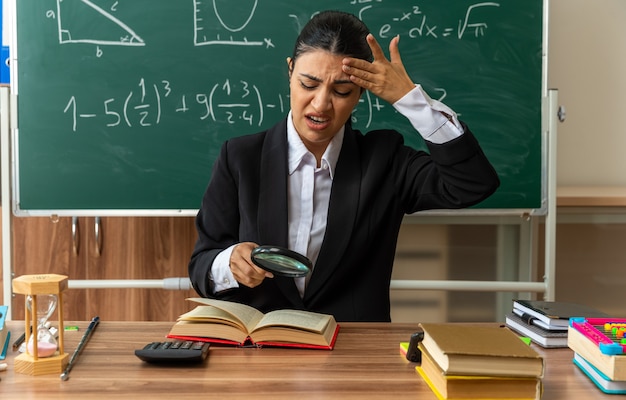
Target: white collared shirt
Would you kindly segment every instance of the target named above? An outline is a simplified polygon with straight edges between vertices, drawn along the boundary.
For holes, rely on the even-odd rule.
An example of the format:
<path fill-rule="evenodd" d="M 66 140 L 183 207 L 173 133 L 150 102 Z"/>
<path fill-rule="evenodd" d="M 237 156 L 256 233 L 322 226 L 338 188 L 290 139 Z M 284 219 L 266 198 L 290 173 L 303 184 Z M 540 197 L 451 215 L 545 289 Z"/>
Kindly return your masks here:
<path fill-rule="evenodd" d="M 314 155 L 307 149 L 299 136 L 293 124 L 291 112 L 289 112 L 287 127 L 289 152 L 288 205 L 289 237 L 288 248 L 308 257 L 315 266 L 325 232 L 333 176 L 343 141 L 345 127 L 341 128 L 339 132 L 333 137 L 321 158 L 320 167 L 317 167 L 317 162 Z M 303 296 L 306 283 L 305 278 L 294 278 L 301 296 Z"/>
<path fill-rule="evenodd" d="M 325 232 L 333 176 L 342 145 L 345 127 L 342 127 L 329 144 L 324 154 L 319 168 L 317 168 L 314 155 L 307 150 L 294 127 L 290 111 L 287 119 L 288 159 L 289 176 L 288 183 L 288 197 L 289 249 L 305 255 L 315 264 L 320 250 Z M 431 99 L 423 90 L 420 85 L 416 85 L 415 89 L 393 104 L 394 108 L 407 118 L 424 139 L 433 143 L 442 144 L 460 136 L 463 132 L 455 112 L 441 102 Z M 209 275 L 214 293 L 238 286 L 228 264 L 235 244 L 224 250 L 215 258 Z M 307 281 L 303 278 L 294 278 L 299 292 L 303 297 Z"/>

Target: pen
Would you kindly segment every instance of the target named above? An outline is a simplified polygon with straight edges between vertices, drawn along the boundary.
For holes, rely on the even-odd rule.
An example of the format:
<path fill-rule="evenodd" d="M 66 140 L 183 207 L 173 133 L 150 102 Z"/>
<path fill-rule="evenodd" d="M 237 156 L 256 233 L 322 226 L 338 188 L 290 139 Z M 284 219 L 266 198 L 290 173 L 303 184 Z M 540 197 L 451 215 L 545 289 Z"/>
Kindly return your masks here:
<path fill-rule="evenodd" d="M 69 373 L 72 368 L 75 361 L 97 326 L 99 322 L 99 316 L 95 316 L 91 321 L 87 329 L 83 335 L 69 362 L 64 371 L 60 376 L 61 380 L 65 381 L 69 379 Z"/>
<path fill-rule="evenodd" d="M 25 340 L 25 332 L 15 340 L 12 346 L 13 351 L 17 351 L 22 344 Z M 30 332 L 32 332 L 32 325 L 30 328 Z"/>
<path fill-rule="evenodd" d="M 17 351 L 25 339 L 25 332 L 15 340 L 12 346 L 13 351 Z"/>

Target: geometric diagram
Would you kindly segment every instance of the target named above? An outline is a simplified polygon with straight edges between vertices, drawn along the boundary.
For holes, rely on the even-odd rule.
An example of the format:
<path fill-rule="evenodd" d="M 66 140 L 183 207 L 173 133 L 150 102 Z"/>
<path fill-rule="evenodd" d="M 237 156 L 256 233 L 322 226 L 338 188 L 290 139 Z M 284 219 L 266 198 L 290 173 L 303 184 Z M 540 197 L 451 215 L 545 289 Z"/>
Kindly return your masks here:
<path fill-rule="evenodd" d="M 194 12 L 194 46 L 214 45 L 259 46 L 274 47 L 270 39 L 264 37 L 263 41 L 250 41 L 239 33 L 248 25 L 254 16 L 258 2 L 258 0 L 239 0 L 235 3 L 231 3 L 232 0 L 193 0 Z M 237 5 L 240 9 L 235 11 L 233 5 Z"/>
<path fill-rule="evenodd" d="M 62 0 L 57 0 L 57 15 L 59 42 L 60 44 L 73 43 L 89 43 L 101 45 L 145 46 L 145 42 L 130 27 L 107 11 L 88 0 L 79 0 L 81 4 L 74 1 L 70 2 Z M 61 15 L 65 9 L 67 15 L 80 16 L 74 20 L 62 21 Z M 94 25 L 98 27 L 97 37 L 94 37 Z M 117 3 L 116 1 L 111 8 L 111 11 L 116 11 Z M 79 7 L 69 12 L 69 7 Z M 85 32 L 88 28 L 89 33 Z"/>

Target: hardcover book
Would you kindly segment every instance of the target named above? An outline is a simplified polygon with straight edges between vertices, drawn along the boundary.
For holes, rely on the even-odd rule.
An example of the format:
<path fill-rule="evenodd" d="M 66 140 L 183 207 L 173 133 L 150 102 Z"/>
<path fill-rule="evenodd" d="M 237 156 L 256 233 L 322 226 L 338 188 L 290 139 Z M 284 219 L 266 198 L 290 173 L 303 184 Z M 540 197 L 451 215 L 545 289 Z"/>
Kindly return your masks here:
<path fill-rule="evenodd" d="M 421 365 L 415 369 L 438 398 L 450 400 L 459 399 L 540 399 L 542 392 L 542 382 L 540 378 L 526 377 L 488 376 L 466 375 L 446 375 L 432 359 L 426 350 L 421 346 L 422 360 Z"/>
<path fill-rule="evenodd" d="M 339 330 L 339 326 L 332 315 L 322 314 L 299 310 L 278 310 L 264 314 L 254 308 L 244 304 L 205 298 L 192 298 L 188 300 L 201 304 L 190 311 L 180 316 L 168 334 L 168 338 L 199 340 L 222 344 L 268 346 L 294 347 L 324 349 L 333 349 Z"/>
<path fill-rule="evenodd" d="M 576 317 L 608 317 L 608 315 L 598 310 L 584 305 L 573 303 L 553 301 L 525 300 L 514 300 L 513 307 L 513 312 L 523 319 L 529 321 L 529 323 L 537 325 L 544 329 L 551 330 L 567 330 L 569 318 Z"/>
<path fill-rule="evenodd" d="M 506 326 L 457 324 L 451 323 L 420 323 L 425 335 L 420 345 L 426 349 L 433 359 L 447 375 L 522 376 L 539 378 L 543 377 L 544 369 L 544 361 L 542 357 Z"/>
<path fill-rule="evenodd" d="M 567 330 L 549 330 L 543 329 L 536 325 L 527 322 L 512 312 L 506 314 L 505 321 L 507 326 L 519 334 L 528 337 L 535 343 L 545 348 L 552 348 L 567 347 Z"/>
<path fill-rule="evenodd" d="M 584 359 L 580 354 L 574 353 L 573 363 L 585 373 L 599 389 L 605 393 L 612 394 L 626 394 L 626 381 L 615 381 L 610 379 L 604 374 L 590 363 Z"/>

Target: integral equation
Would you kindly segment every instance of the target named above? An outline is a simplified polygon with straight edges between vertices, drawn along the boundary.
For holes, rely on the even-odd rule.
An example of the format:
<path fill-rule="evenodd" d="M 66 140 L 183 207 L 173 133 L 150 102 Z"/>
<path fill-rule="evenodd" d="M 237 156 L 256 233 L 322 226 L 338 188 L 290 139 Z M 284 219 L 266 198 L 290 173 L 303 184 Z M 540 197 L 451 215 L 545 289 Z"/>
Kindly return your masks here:
<path fill-rule="evenodd" d="M 484 36 L 488 27 L 487 22 L 480 17 L 480 10 L 485 8 L 500 7 L 498 2 L 479 2 L 468 6 L 464 15 L 449 25 L 440 26 L 441 21 L 436 21 L 429 17 L 428 12 L 421 6 L 416 4 L 408 6 L 404 9 L 399 9 L 396 15 L 391 17 L 388 22 L 382 24 L 377 33 L 380 38 L 390 38 L 396 34 L 405 35 L 412 39 L 423 38 L 430 38 L 435 39 L 440 38 L 455 37 L 460 40 L 469 35 L 475 37 Z M 359 18 L 367 22 L 369 13 L 378 13 L 375 3 L 383 3 L 383 0 L 353 0 L 351 4 L 370 3 L 359 10 Z"/>

